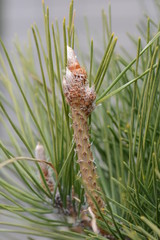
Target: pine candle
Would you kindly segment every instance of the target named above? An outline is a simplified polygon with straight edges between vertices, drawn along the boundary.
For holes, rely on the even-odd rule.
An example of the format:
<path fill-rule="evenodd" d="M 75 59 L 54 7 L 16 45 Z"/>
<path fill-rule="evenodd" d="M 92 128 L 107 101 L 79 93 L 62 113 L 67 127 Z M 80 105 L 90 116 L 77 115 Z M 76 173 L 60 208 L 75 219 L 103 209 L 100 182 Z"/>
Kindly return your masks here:
<path fill-rule="evenodd" d="M 76 149 L 78 157 L 78 161 L 80 168 L 81 175 L 85 190 L 85 192 L 88 204 L 96 215 L 97 212 L 95 204 L 92 198 L 95 200 L 99 207 L 99 208 L 103 208 L 104 204 L 102 199 L 99 193 L 100 189 L 97 182 L 97 176 L 95 168 L 93 161 L 93 156 L 91 150 L 91 145 L 89 139 L 89 135 L 88 118 L 92 111 L 94 110 L 95 106 L 96 92 L 95 94 L 94 86 L 90 88 L 87 80 L 87 74 L 84 68 L 81 67 L 78 61 L 72 48 L 67 47 L 67 63 L 66 74 L 63 79 L 63 89 L 66 100 L 70 107 L 73 121 L 74 138 L 76 145 Z"/>

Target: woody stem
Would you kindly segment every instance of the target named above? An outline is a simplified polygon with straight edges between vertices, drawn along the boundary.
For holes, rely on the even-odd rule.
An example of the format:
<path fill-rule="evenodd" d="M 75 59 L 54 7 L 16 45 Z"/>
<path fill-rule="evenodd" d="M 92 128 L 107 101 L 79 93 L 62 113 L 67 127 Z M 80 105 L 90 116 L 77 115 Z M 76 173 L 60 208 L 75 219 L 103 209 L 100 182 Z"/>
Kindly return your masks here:
<path fill-rule="evenodd" d="M 89 129 L 87 119 L 88 121 L 88 116 L 80 109 L 79 108 L 73 109 L 72 107 L 71 112 L 72 110 L 73 125 L 74 133 L 74 137 L 76 144 L 76 148 L 78 157 L 78 161 L 80 168 L 82 179 L 85 189 L 87 201 L 93 212 L 96 214 L 97 210 L 94 202 L 92 198 L 93 197 L 97 203 L 100 208 L 104 207 L 103 206 L 103 202 L 100 196 L 97 191 L 99 191 L 100 190 L 97 183 L 97 175 L 95 169 L 95 167 L 93 161 L 93 156 L 91 150 L 91 145 L 89 141 Z"/>

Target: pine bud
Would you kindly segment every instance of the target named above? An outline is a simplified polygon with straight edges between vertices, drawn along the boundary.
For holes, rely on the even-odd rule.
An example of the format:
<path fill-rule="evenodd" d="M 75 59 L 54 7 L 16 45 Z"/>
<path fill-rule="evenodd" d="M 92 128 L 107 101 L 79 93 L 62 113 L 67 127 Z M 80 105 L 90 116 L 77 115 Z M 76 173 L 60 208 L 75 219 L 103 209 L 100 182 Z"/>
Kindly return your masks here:
<path fill-rule="evenodd" d="M 40 162 L 39 164 L 42 171 L 47 184 L 51 192 L 51 194 L 54 190 L 54 186 L 52 177 L 48 169 L 48 167 L 46 163 Z M 43 145 L 38 142 L 38 143 L 35 149 L 35 155 L 36 159 L 41 160 L 47 161 L 46 160 L 45 151 Z M 45 188 L 44 182 L 43 181 L 41 177 L 42 186 Z"/>

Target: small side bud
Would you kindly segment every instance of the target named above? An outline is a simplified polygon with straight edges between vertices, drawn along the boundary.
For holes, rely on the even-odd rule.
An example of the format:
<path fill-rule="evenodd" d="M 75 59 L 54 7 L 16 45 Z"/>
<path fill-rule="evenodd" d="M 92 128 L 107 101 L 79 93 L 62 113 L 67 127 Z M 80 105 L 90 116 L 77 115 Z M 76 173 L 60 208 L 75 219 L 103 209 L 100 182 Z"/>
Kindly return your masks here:
<path fill-rule="evenodd" d="M 37 143 L 35 150 L 35 155 L 36 159 L 42 160 L 46 160 L 45 155 L 45 151 L 43 145 L 41 145 L 38 141 L 38 145 Z"/>
<path fill-rule="evenodd" d="M 53 180 L 49 171 L 48 172 L 48 167 L 46 163 L 44 162 L 40 162 L 39 164 L 42 171 L 47 184 L 52 194 L 53 190 L 54 192 L 54 187 Z M 43 146 L 43 145 L 38 142 L 38 144 L 36 146 L 35 151 L 35 155 L 36 159 L 42 160 L 46 161 L 45 150 Z M 41 178 L 41 182 L 44 189 L 45 189 L 45 186 L 43 181 L 41 177 L 39 178 Z"/>

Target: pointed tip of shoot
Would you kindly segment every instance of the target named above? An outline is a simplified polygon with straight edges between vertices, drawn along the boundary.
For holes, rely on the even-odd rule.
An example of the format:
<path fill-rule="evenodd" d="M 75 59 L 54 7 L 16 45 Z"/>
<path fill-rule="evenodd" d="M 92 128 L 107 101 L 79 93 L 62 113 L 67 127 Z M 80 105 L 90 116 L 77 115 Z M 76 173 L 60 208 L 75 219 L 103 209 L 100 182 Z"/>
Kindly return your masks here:
<path fill-rule="evenodd" d="M 73 49 L 67 45 L 67 59 L 68 63 L 75 62 L 76 61 L 76 57 Z"/>

